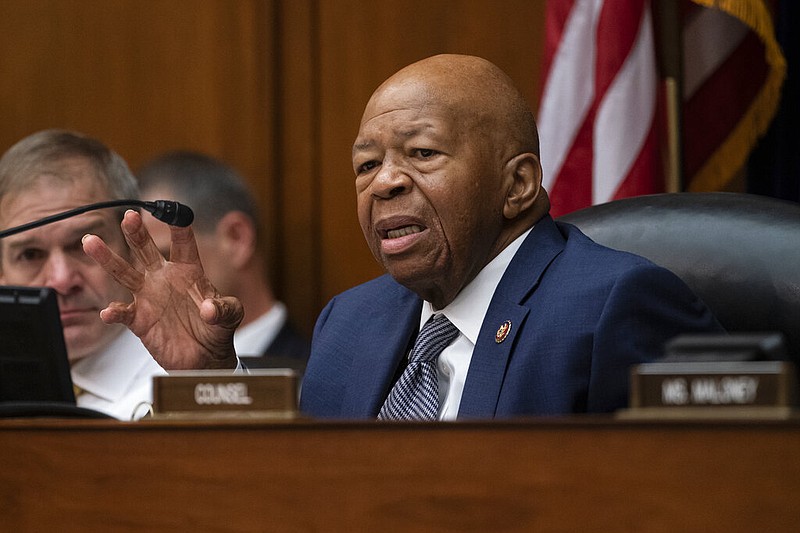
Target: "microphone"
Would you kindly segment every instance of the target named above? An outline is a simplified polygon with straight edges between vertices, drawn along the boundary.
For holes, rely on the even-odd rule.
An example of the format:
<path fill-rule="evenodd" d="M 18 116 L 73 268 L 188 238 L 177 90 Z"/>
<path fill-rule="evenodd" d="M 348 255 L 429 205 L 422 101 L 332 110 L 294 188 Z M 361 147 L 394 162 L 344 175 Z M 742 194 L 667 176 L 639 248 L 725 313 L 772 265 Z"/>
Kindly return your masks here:
<path fill-rule="evenodd" d="M 15 227 L 0 231 L 0 239 L 25 231 L 91 211 L 105 208 L 120 207 L 139 207 L 146 210 L 159 220 L 173 226 L 186 227 L 192 223 L 194 214 L 190 207 L 174 201 L 167 200 L 145 201 L 129 199 L 123 199 L 90 204 L 59 213 Z"/>

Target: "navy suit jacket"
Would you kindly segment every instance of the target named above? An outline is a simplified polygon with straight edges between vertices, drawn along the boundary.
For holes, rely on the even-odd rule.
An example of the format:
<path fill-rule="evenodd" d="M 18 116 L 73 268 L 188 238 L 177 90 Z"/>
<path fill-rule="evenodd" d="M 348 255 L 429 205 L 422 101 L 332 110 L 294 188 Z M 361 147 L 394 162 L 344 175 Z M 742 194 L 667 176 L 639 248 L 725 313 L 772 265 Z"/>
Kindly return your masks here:
<path fill-rule="evenodd" d="M 531 416 L 589 412 L 610 412 L 627 405 L 630 366 L 661 357 L 664 343 L 679 333 L 723 331 L 710 311 L 677 276 L 639 256 L 609 249 L 593 242 L 573 226 L 555 222 L 548 216 L 538 222 L 513 258 L 497 288 L 487 312 L 472 356 L 457 418 Z M 312 341 L 312 352 L 305 375 L 301 397 L 301 412 L 314 417 L 375 418 L 418 332 L 422 300 L 415 294 L 385 275 L 334 297 L 319 316 Z M 506 320 L 511 322 L 510 334 L 501 342 L 496 342 L 496 331 Z"/>

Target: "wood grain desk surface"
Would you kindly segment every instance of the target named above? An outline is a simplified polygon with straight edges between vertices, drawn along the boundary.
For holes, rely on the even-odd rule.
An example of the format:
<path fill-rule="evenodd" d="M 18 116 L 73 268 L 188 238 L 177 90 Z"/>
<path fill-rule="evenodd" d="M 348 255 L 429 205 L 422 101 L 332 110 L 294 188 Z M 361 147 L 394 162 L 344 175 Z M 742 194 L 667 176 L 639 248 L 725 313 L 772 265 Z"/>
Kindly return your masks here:
<path fill-rule="evenodd" d="M 800 421 L 621 421 L 610 418 L 579 417 L 499 422 L 412 424 L 236 420 L 155 420 L 130 423 L 98 420 L 0 419 L 0 531 L 608 531 L 662 532 L 671 531 L 800 531 Z"/>

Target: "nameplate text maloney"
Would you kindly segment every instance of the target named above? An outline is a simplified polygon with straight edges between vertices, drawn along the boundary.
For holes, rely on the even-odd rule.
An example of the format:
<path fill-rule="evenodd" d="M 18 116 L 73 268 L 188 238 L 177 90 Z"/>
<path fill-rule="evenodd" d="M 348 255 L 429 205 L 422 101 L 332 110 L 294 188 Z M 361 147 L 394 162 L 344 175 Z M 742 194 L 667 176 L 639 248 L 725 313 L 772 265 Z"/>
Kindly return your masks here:
<path fill-rule="evenodd" d="M 759 407 L 791 407 L 796 401 L 794 366 L 790 363 L 781 361 L 741 361 L 737 362 L 673 362 L 639 364 L 632 370 L 630 408 L 700 408 Z"/>

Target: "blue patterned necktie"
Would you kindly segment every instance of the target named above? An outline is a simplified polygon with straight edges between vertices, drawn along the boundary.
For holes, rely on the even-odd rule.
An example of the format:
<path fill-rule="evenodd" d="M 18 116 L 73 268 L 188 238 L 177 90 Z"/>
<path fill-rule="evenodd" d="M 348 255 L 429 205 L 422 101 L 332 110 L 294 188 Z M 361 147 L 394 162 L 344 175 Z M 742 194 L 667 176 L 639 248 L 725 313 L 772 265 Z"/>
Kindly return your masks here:
<path fill-rule="evenodd" d="M 438 390 L 438 381 L 436 365 L 438 356 L 457 336 L 459 331 L 445 316 L 440 314 L 427 322 L 420 332 L 409 356 L 408 365 L 391 390 L 378 415 L 378 420 L 436 420 L 438 416 L 439 401 Z"/>

